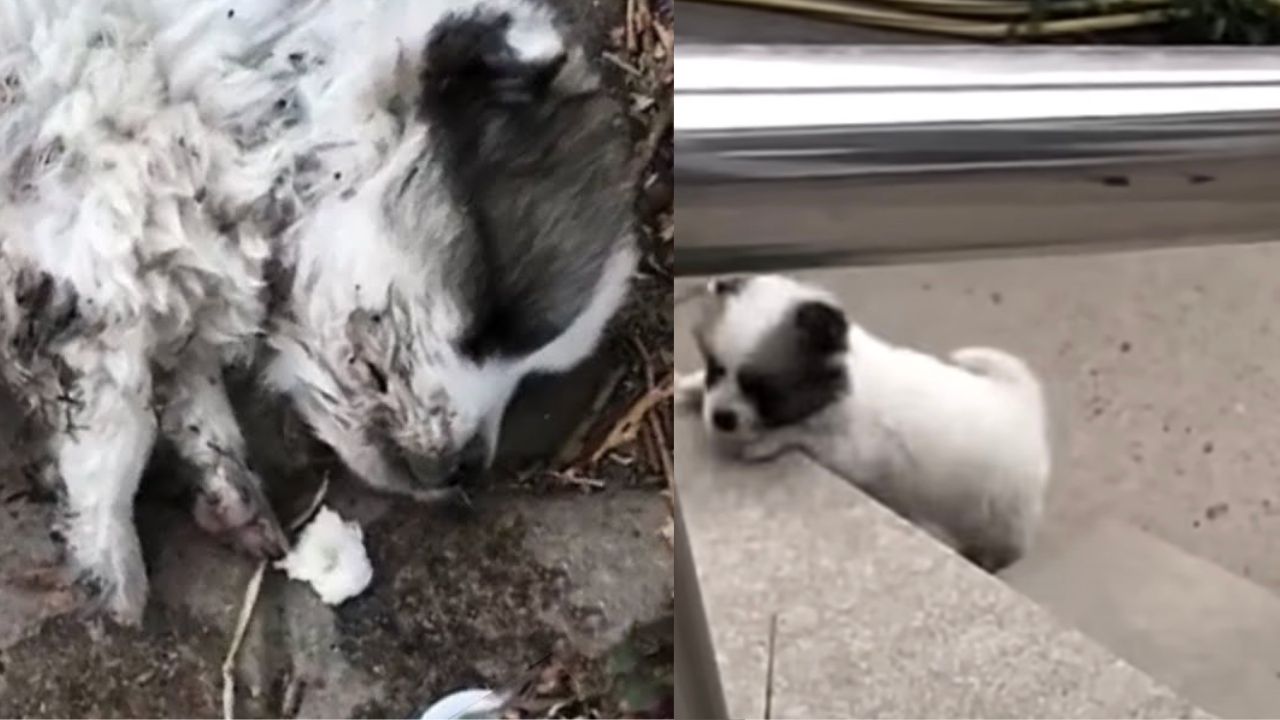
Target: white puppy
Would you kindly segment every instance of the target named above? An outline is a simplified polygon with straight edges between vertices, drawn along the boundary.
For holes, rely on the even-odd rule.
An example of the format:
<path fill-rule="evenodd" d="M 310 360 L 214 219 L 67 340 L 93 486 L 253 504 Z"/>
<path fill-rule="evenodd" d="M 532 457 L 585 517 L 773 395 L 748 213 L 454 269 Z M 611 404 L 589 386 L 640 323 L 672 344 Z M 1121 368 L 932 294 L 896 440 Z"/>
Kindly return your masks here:
<path fill-rule="evenodd" d="M 888 344 L 848 321 L 831 294 L 779 275 L 712 280 L 704 317 L 694 332 L 705 361 L 705 370 L 680 379 L 679 399 L 684 406 L 700 406 L 709 432 L 720 449 L 747 460 L 766 460 L 792 448 L 804 451 L 828 469 L 854 483 L 898 513 L 923 527 L 992 573 L 1016 561 L 1027 550 L 1040 517 L 1050 469 L 1044 401 L 1038 380 L 1021 360 L 992 348 L 966 348 L 952 353 L 950 364 L 922 353 Z"/>

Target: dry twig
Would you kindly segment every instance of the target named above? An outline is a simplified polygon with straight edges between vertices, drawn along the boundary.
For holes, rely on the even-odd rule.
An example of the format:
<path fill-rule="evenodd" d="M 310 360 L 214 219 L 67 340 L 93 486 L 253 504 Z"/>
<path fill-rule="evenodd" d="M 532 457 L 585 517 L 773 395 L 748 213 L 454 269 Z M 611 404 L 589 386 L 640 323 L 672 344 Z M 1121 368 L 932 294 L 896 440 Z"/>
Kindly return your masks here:
<path fill-rule="evenodd" d="M 326 498 L 329 487 L 329 478 L 327 473 L 323 478 L 320 486 L 313 497 L 311 502 L 305 511 L 299 515 L 295 517 L 289 526 L 290 531 L 295 531 L 299 529 L 314 516 Z"/>
<path fill-rule="evenodd" d="M 596 490 L 603 489 L 605 485 L 604 481 L 597 479 L 582 476 L 572 469 L 567 471 L 555 473 L 554 477 L 562 483 L 588 490 Z"/>
<path fill-rule="evenodd" d="M 589 463 L 594 466 L 609 452 L 625 444 L 634 440 L 647 413 L 654 407 L 663 401 L 673 396 L 673 375 L 669 374 L 662 384 L 652 388 L 638 399 L 614 426 L 590 457 Z"/>
<path fill-rule="evenodd" d="M 661 103 L 655 118 L 650 126 L 648 135 L 640 145 L 634 157 L 635 166 L 633 170 L 637 182 L 642 178 L 654 160 L 663 138 L 672 126 L 674 118 L 674 103 L 669 101 Z"/>
<path fill-rule="evenodd" d="M 562 467 L 581 464 L 581 456 L 587 438 L 595 428 L 596 423 L 625 374 L 625 366 L 616 366 L 600 387 L 588 411 L 583 417 L 581 421 L 569 435 L 556 456 L 556 467 Z"/>
<path fill-rule="evenodd" d="M 234 671 L 236 659 L 255 609 L 268 564 L 265 560 L 260 562 L 249 582 L 245 592 L 232 641 L 222 665 L 222 677 L 223 681 L 222 702 L 224 720 L 234 720 L 234 712 L 236 688 Z M 307 509 L 289 524 L 290 531 L 295 531 L 303 525 L 313 516 L 323 502 L 329 488 L 329 480 L 326 475 Z"/>
<path fill-rule="evenodd" d="M 257 602 L 268 562 L 263 560 L 259 564 L 246 589 L 232 641 L 222 666 L 223 687 L 222 702 L 224 720 L 234 720 L 235 690 L 235 661 Z"/>
<path fill-rule="evenodd" d="M 654 436 L 655 443 L 657 447 L 657 454 L 666 484 L 667 489 L 674 487 L 674 474 L 664 426 L 666 421 L 665 414 L 661 412 L 649 414 L 649 424 Z"/>
<path fill-rule="evenodd" d="M 635 7 L 635 0 L 627 0 L 625 20 L 625 47 L 629 54 L 634 53 L 636 46 L 636 40 L 635 33 L 636 29 L 634 21 Z"/>
<path fill-rule="evenodd" d="M 608 52 L 603 52 L 602 57 L 609 62 L 633 77 L 640 78 L 644 77 L 643 73 L 632 64 L 623 59 L 614 53 Z"/>
<path fill-rule="evenodd" d="M 651 28 L 658 37 L 665 54 L 663 57 L 667 59 L 668 64 L 671 64 L 674 57 L 674 48 L 675 40 L 673 31 L 658 22 L 653 22 Z M 663 77 L 659 79 L 665 82 L 667 78 Z"/>
<path fill-rule="evenodd" d="M 292 674 L 286 687 L 281 705 L 281 718 L 292 718 L 296 716 L 300 709 L 302 696 L 302 692 L 305 686 L 305 682 L 299 674 Z"/>
<path fill-rule="evenodd" d="M 630 343 L 640 357 L 645 374 L 646 388 L 652 388 L 655 380 L 652 360 L 650 354 L 640 339 L 633 335 L 628 338 Z"/>

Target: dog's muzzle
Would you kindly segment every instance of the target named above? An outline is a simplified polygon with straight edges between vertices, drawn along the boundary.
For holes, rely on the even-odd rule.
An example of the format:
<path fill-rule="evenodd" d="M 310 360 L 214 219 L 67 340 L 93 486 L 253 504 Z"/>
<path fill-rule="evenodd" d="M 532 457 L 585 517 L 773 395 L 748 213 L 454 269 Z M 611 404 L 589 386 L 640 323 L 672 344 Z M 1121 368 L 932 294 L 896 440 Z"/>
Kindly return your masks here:
<path fill-rule="evenodd" d="M 460 449 L 450 454 L 428 457 L 416 456 L 406 457 L 406 463 L 415 482 L 424 487 L 455 486 L 465 484 L 479 476 L 487 467 L 487 446 L 483 437 L 477 434 Z"/>

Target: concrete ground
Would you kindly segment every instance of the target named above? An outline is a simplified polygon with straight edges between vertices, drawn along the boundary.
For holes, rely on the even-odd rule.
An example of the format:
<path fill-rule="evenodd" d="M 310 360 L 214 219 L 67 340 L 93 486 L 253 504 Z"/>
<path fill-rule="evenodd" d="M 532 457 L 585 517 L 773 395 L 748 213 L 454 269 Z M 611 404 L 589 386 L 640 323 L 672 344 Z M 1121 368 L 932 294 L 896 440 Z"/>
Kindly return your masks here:
<path fill-rule="evenodd" d="M 1045 257 L 909 266 L 811 271 L 799 275 L 835 289 L 856 321 L 891 341 L 939 352 L 977 343 L 1002 347 L 1028 358 L 1046 384 L 1054 428 L 1055 470 L 1043 534 L 1061 538 L 1105 516 L 1126 521 L 1280 594 L 1280 411 L 1280 285 L 1276 281 L 1280 246 L 1263 244 L 1064 257 Z"/>

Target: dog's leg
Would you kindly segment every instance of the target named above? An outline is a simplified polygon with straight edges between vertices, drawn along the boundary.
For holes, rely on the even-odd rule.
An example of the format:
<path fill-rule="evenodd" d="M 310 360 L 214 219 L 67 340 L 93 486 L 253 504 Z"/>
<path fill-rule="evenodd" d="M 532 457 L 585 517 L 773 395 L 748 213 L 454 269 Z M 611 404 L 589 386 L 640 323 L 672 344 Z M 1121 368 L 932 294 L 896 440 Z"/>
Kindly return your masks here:
<path fill-rule="evenodd" d="M 93 359 L 92 367 L 72 368 L 76 378 L 68 383 L 66 397 L 58 401 L 65 406 L 65 422 L 53 435 L 51 447 L 65 490 L 67 516 L 65 537 L 73 564 L 98 594 L 100 602 L 120 623 L 135 624 L 141 620 L 149 587 L 133 517 L 133 500 L 156 437 L 155 417 L 150 407 L 150 383 L 145 354 L 136 350 L 138 342 L 133 349 L 104 351 L 101 346 L 81 347 L 79 354 Z M 121 344 L 133 344 L 126 337 Z"/>
<path fill-rule="evenodd" d="M 691 373 L 685 374 L 677 374 L 675 390 L 676 405 L 679 409 L 692 412 L 700 412 L 705 394 L 705 370 Z"/>
<path fill-rule="evenodd" d="M 193 514 L 198 524 L 209 533 L 229 540 L 243 552 L 258 558 L 278 557 L 287 551 L 288 542 L 264 492 L 261 481 L 246 463 L 245 443 L 228 398 L 221 370 L 211 352 L 190 358 L 164 382 L 161 412 L 161 431 L 173 444 L 179 456 L 193 467 L 197 475 Z"/>

